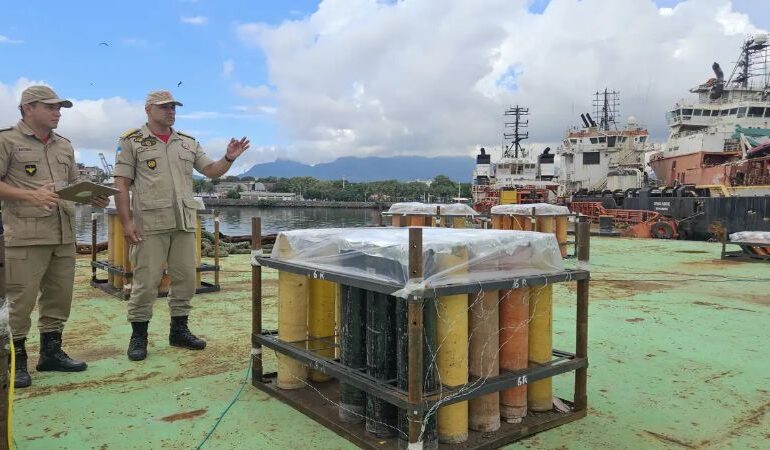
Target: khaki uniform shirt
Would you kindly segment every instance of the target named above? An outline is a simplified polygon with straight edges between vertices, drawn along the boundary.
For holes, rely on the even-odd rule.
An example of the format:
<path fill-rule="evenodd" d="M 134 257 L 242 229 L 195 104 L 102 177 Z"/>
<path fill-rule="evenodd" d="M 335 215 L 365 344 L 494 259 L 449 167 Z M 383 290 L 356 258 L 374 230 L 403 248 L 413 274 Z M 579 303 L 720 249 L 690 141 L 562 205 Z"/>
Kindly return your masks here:
<path fill-rule="evenodd" d="M 192 172 L 193 168 L 200 172 L 214 161 L 205 154 L 200 145 L 193 137 L 173 130 L 167 144 L 160 140 L 145 125 L 138 129 L 129 130 L 121 136 L 117 151 L 114 175 L 131 179 L 133 219 L 143 234 L 155 234 L 178 230 L 195 232 L 197 203 L 193 197 Z"/>
<path fill-rule="evenodd" d="M 0 131 L 0 181 L 15 187 L 25 189 L 36 189 L 48 183 L 55 182 L 58 189 L 79 179 L 79 171 L 75 163 L 73 148 L 68 140 L 52 132 L 46 144 L 35 137 L 33 129 L 20 120 L 16 126 Z M 69 244 L 75 242 L 75 208 L 73 202 L 60 200 L 57 206 L 50 210 L 17 200 L 4 200 L 2 210 L 6 246 L 48 245 Z"/>

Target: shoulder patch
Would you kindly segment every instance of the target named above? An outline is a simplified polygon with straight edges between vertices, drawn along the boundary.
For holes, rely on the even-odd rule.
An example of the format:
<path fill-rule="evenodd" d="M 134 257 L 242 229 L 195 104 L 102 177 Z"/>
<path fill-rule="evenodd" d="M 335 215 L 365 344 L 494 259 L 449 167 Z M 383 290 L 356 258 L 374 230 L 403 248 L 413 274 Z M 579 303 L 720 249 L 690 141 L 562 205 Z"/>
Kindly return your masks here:
<path fill-rule="evenodd" d="M 121 135 L 121 138 L 127 138 L 137 134 L 141 134 L 141 129 L 139 128 L 134 128 L 128 130 Z"/>
<path fill-rule="evenodd" d="M 177 131 L 176 133 L 181 136 L 183 136 L 194 140 L 196 139 L 192 136 L 188 134 L 181 132 Z"/>
<path fill-rule="evenodd" d="M 72 142 L 67 138 L 57 133 L 54 133 L 57 137 L 62 139 L 70 143 Z"/>

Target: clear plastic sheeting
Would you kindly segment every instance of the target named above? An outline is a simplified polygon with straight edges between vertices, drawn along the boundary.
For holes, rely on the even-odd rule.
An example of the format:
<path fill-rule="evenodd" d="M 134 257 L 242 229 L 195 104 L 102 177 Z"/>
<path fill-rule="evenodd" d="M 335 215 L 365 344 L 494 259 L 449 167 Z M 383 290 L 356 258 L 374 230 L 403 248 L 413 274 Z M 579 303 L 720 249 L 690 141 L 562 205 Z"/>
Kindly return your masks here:
<path fill-rule="evenodd" d="M 388 211 L 383 214 L 388 215 L 422 215 L 435 216 L 439 207 L 441 216 L 475 216 L 479 214 L 469 206 L 465 204 L 456 203 L 450 204 L 435 204 L 415 202 L 405 202 L 401 203 L 396 203 L 392 204 Z"/>
<path fill-rule="evenodd" d="M 729 235 L 730 242 L 735 243 L 742 243 L 740 242 L 753 243 L 770 244 L 770 232 L 754 231 L 743 231 L 739 232 L 733 233 Z"/>
<path fill-rule="evenodd" d="M 392 295 L 404 297 L 416 292 L 449 285 L 466 284 L 561 272 L 564 268 L 558 244 L 553 234 L 521 231 L 431 228 L 423 228 L 423 280 L 408 280 L 409 231 L 405 228 L 351 228 L 294 230 L 279 233 L 272 251 L 272 259 L 295 263 L 309 269 L 359 277 L 404 287 Z"/>
<path fill-rule="evenodd" d="M 544 203 L 536 203 L 532 204 L 516 204 L 496 205 L 491 208 L 491 214 L 500 215 L 531 215 L 533 207 L 535 210 L 535 215 L 540 216 L 570 215 L 571 213 L 566 206 L 556 205 Z"/>

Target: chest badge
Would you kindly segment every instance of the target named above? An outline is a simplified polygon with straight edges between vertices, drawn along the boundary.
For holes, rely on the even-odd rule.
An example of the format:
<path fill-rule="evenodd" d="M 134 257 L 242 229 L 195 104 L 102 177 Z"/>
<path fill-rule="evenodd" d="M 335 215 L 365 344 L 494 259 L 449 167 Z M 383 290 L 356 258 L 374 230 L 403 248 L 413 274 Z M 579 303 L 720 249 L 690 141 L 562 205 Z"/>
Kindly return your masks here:
<path fill-rule="evenodd" d="M 141 140 L 141 144 L 143 147 L 147 147 L 155 145 L 157 141 L 152 137 L 147 137 Z"/>
<path fill-rule="evenodd" d="M 28 164 L 26 165 L 25 166 L 25 171 L 29 176 L 33 176 L 36 174 L 37 170 L 37 166 L 34 164 Z"/>
<path fill-rule="evenodd" d="M 157 165 L 157 164 L 155 159 L 151 159 L 146 162 L 148 168 L 154 171 Z"/>

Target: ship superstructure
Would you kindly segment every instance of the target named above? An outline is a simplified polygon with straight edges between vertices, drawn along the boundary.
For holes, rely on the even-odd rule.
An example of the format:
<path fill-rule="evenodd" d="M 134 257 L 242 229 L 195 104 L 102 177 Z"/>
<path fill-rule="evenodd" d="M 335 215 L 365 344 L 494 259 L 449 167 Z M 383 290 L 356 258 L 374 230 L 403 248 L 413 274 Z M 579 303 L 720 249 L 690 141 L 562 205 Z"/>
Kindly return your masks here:
<path fill-rule="evenodd" d="M 486 213 L 489 208 L 498 204 L 511 202 L 522 203 L 547 201 L 550 192 L 555 192 L 558 186 L 553 155 L 548 147 L 539 154 L 524 147 L 521 142 L 528 139 L 529 112 L 528 108 L 517 105 L 507 109 L 504 113 L 504 123 L 501 159 L 495 163 L 484 147 L 480 149 L 473 175 L 472 193 L 475 210 Z M 509 193 L 509 199 L 503 198 L 505 193 Z"/>
<path fill-rule="evenodd" d="M 629 117 L 625 125 L 619 127 L 616 119 L 619 115 L 619 92 L 606 89 L 594 93 L 594 116 L 599 120 L 598 124 L 589 113 L 581 114 L 582 126 L 569 129 L 557 151 L 560 156 L 559 178 L 560 194 L 568 195 L 580 190 L 622 190 L 642 187 L 645 181 L 644 156 L 650 149 L 648 130 L 640 125 L 634 117 Z"/>
<path fill-rule="evenodd" d="M 689 90 L 698 97 L 694 103 L 679 102 L 665 115 L 670 129 L 669 138 L 662 150 L 651 155 L 649 163 L 660 183 L 668 186 L 687 184 L 733 187 L 750 186 L 752 195 L 756 192 L 756 186 L 770 185 L 770 63 L 768 49 L 770 45 L 767 34 L 750 37 L 742 44 L 739 57 L 727 81 L 721 68 L 716 62 L 711 66 L 715 76 Z"/>

